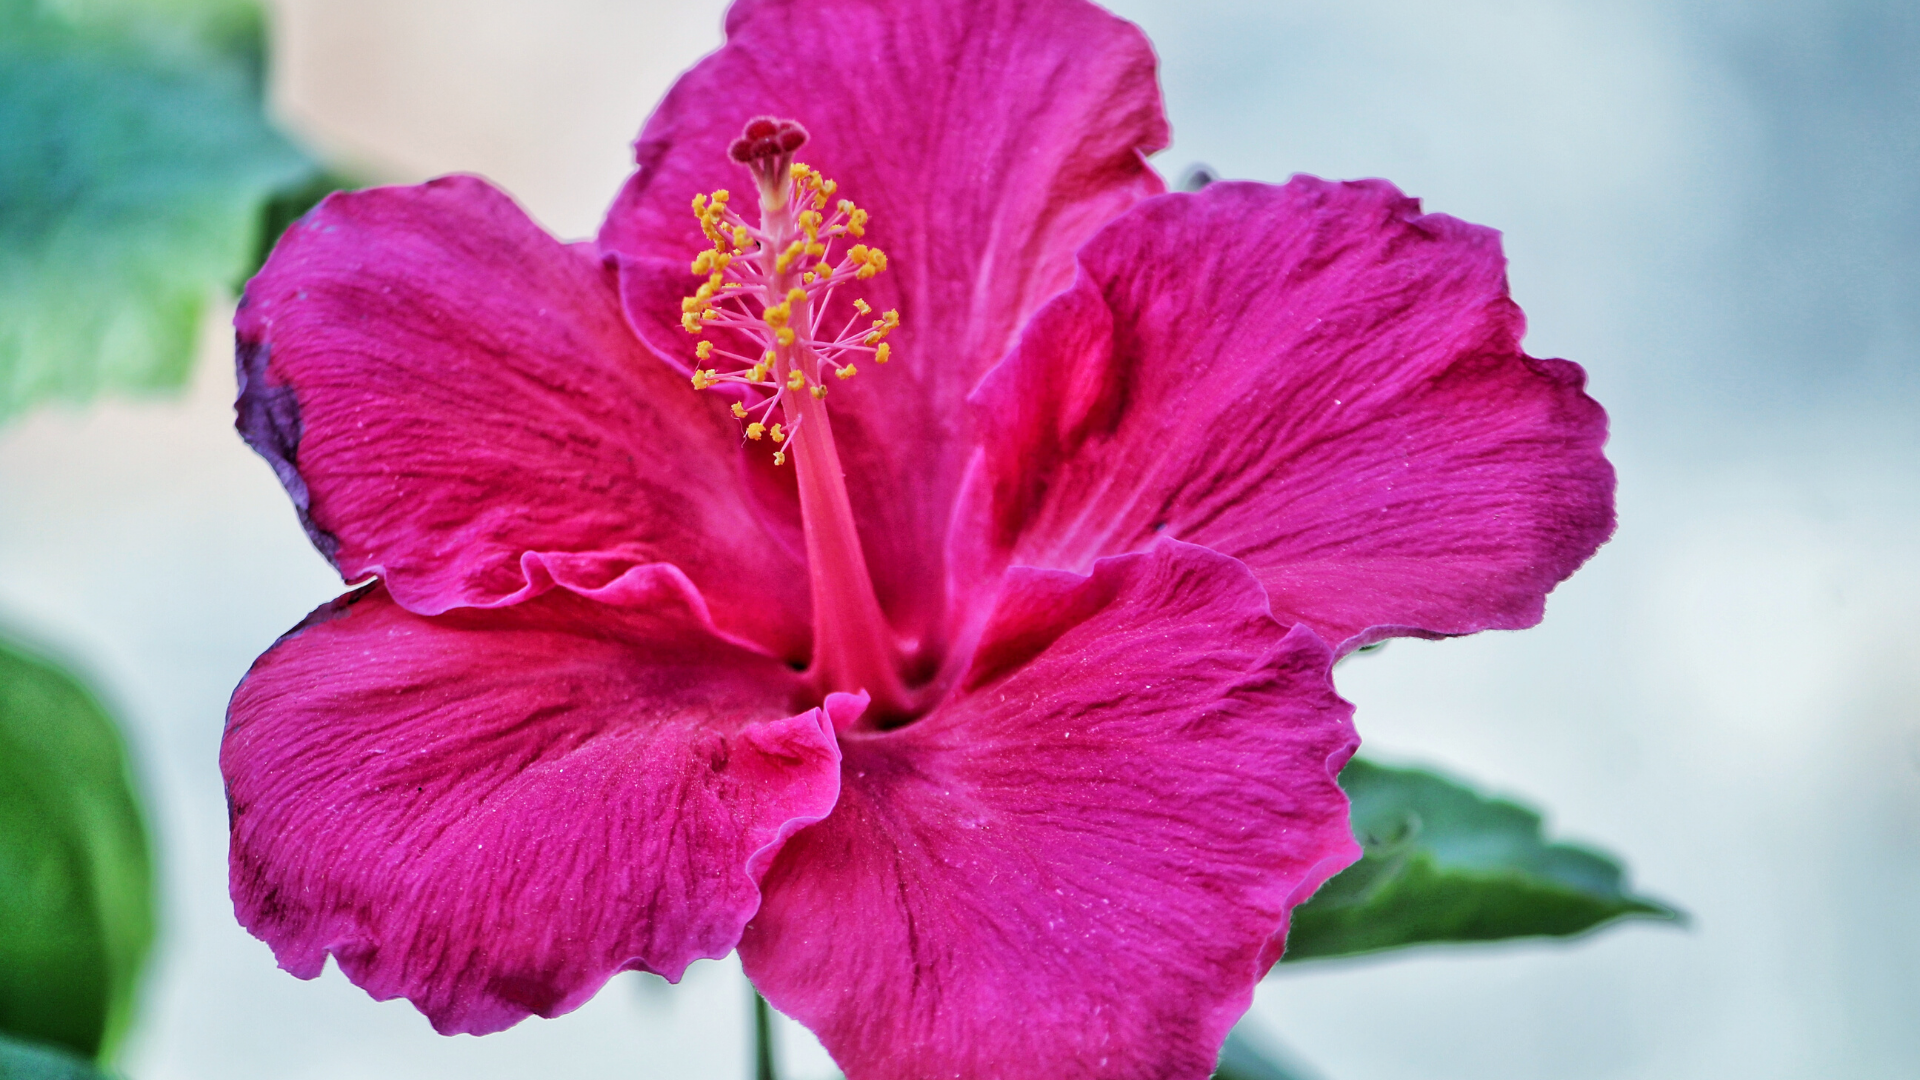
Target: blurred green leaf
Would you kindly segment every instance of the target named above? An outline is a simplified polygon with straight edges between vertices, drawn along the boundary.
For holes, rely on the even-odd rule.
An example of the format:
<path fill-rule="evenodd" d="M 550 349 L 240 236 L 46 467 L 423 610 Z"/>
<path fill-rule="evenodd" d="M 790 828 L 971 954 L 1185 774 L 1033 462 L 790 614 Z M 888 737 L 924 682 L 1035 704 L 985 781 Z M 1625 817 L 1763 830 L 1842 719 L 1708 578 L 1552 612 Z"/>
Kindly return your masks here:
<path fill-rule="evenodd" d="M 1357 954 L 1430 943 L 1487 941 L 1522 937 L 1575 935 L 1627 916 L 1677 921 L 1683 917 L 1673 907 L 1627 892 L 1620 862 L 1584 847 L 1546 842 L 1539 813 L 1512 802 L 1488 797 L 1431 772 L 1353 760 L 1339 778 L 1353 803 L 1353 828 L 1366 853 L 1361 860 L 1328 883 L 1294 913 L 1284 960 L 1295 961 Z"/>
<path fill-rule="evenodd" d="M 121 737 L 91 693 L 72 676 L 0 638 L 0 1032 L 105 1060 L 130 1020 L 136 982 L 154 933 L 151 860 Z"/>
<path fill-rule="evenodd" d="M 85 1061 L 57 1048 L 16 1040 L 0 1034 L 0 1080 L 107 1080 L 107 1076 Z"/>
<path fill-rule="evenodd" d="M 329 171 L 319 171 L 301 181 L 275 192 L 262 207 L 260 228 L 255 251 L 242 277 L 234 283 L 236 291 L 263 266 L 272 249 L 285 230 L 332 192 L 367 186 L 363 181 Z"/>
<path fill-rule="evenodd" d="M 262 108 L 259 14 L 253 4 L 227 0 L 0 0 L 0 422 L 43 400 L 86 401 L 102 391 L 149 391 L 178 386 L 186 377 L 201 314 L 212 294 L 244 277 L 259 249 L 265 203 L 276 193 L 308 184 L 317 168 L 269 125 Z"/>

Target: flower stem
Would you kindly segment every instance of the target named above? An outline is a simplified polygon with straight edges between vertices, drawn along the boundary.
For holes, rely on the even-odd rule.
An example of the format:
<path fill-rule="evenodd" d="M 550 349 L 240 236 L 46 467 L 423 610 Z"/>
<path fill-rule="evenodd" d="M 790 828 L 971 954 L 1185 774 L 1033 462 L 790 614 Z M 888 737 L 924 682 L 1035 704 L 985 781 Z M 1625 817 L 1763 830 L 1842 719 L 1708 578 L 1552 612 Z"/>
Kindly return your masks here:
<path fill-rule="evenodd" d="M 754 1020 L 755 1080 L 778 1080 L 773 1048 L 771 1010 L 764 997 L 754 990 Z"/>

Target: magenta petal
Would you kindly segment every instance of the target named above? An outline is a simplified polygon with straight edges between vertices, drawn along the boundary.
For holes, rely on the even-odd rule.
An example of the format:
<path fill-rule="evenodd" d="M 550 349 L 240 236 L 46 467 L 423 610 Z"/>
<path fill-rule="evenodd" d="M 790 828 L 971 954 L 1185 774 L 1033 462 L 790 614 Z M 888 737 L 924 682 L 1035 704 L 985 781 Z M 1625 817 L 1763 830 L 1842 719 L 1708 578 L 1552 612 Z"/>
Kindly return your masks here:
<path fill-rule="evenodd" d="M 843 734 L 844 795 L 831 816 L 789 842 L 765 880 L 766 899 L 739 946 L 748 973 L 772 1003 L 815 1030 L 851 1080 L 940 1077 L 1148 1080 L 1207 1077 L 1224 1037 L 1276 955 L 1290 909 L 1359 855 L 1335 776 L 1356 745 L 1347 706 L 1330 689 L 1330 649 L 1303 626 L 1289 631 L 1268 616 L 1263 592 L 1241 563 L 1206 550 L 1169 541 L 1144 554 L 1099 561 L 1089 577 L 1016 568 L 967 678 L 953 696 L 928 717 L 894 732 Z"/>
<path fill-rule="evenodd" d="M 948 512 L 971 443 L 963 399 L 981 374 L 1014 343 L 1020 324 L 1047 298 L 1072 282 L 1072 252 L 1116 213 L 1164 188 L 1142 157 L 1167 142 L 1150 46 L 1138 29 L 1081 0 L 741 0 L 729 11 L 727 44 L 678 81 L 635 146 L 639 169 L 619 197 L 600 235 L 601 244 L 623 267 L 633 325 L 655 347 L 691 356 L 693 340 L 680 329 L 677 297 L 693 291 L 687 264 L 705 242 L 689 208 L 693 195 L 725 187 L 751 206 L 751 180 L 726 152 L 748 119 L 763 114 L 799 120 L 812 135 L 797 157 L 839 182 L 839 193 L 874 213 L 866 240 L 888 252 L 891 269 L 856 291 L 881 311 L 896 307 L 904 318 L 887 368 L 862 363 L 862 377 L 831 388 L 835 430 L 876 589 L 896 627 L 910 639 L 934 634 L 943 615 L 941 549 Z M 836 330 L 853 312 L 841 295 L 824 321 Z"/>
<path fill-rule="evenodd" d="M 1076 569 L 1169 535 L 1244 559 L 1267 588 L 1280 621 L 1304 621 L 1344 649 L 1396 633 L 1443 635 L 1533 625 L 1541 616 L 1545 594 L 1589 557 L 1612 531 L 1614 474 L 1601 452 L 1607 424 L 1577 365 L 1522 353 L 1523 315 L 1508 297 L 1498 233 L 1420 209 L 1385 181 L 1337 184 L 1299 176 L 1283 187 L 1233 182 L 1147 202 L 1113 224 L 1084 248 L 1076 286 L 1035 317 L 1016 352 L 975 393 L 987 451 L 977 478 L 990 489 L 994 536 L 1015 563 Z"/>
<path fill-rule="evenodd" d="M 826 815 L 837 798 L 839 756 L 827 713 L 857 711 L 861 702 L 830 698 L 826 708 L 792 712 L 797 678 L 781 663 L 720 640 L 700 620 L 683 579 L 662 568 L 641 568 L 584 596 L 559 588 L 511 607 L 421 617 L 399 606 L 376 584 L 319 609 L 257 662 L 233 697 L 221 758 L 231 808 L 231 889 L 240 923 L 271 945 L 282 967 L 303 978 L 318 976 L 330 952 L 347 976 L 378 999 L 408 997 L 442 1033 L 499 1031 L 530 1014 L 552 1016 L 579 1006 L 618 970 L 639 968 L 677 979 L 690 960 L 728 954 L 759 902 L 758 880 L 789 835 Z"/>
<path fill-rule="evenodd" d="M 790 657 L 806 656 L 805 572 L 763 529 L 741 494 L 737 431 L 721 402 L 696 392 L 635 340 L 621 313 L 615 283 L 590 250 L 571 250 L 544 233 L 505 196 L 475 177 L 450 177 L 424 185 L 332 196 L 288 232 L 247 290 L 238 318 L 241 432 L 275 465 L 316 541 L 349 581 L 378 573 L 398 603 L 422 614 L 516 602 L 543 587 L 526 570 L 527 555 L 594 564 L 603 581 L 656 560 L 677 565 L 706 595 L 719 626 Z"/>

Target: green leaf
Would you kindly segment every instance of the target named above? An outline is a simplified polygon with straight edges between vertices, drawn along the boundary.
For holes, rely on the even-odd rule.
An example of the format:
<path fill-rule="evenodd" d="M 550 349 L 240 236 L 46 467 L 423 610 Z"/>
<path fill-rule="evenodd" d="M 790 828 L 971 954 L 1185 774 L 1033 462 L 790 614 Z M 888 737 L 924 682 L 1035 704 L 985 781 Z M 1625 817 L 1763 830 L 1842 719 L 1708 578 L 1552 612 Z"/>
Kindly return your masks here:
<path fill-rule="evenodd" d="M 330 171 L 320 171 L 273 194 L 262 207 L 259 237 L 253 257 L 249 260 L 243 279 L 234 283 L 236 291 L 261 268 L 284 231 L 332 192 L 367 186 L 362 181 Z"/>
<path fill-rule="evenodd" d="M 1539 813 L 1512 802 L 1486 797 L 1461 784 L 1423 770 L 1389 767 L 1354 759 L 1339 778 L 1353 802 L 1353 829 L 1366 854 L 1294 912 L 1284 960 L 1293 961 L 1350 955 L 1436 942 L 1464 942 L 1580 934 L 1620 918 L 1635 917 L 1679 921 L 1684 917 L 1668 905 L 1627 892 L 1620 862 L 1589 848 L 1546 842 Z"/>
<path fill-rule="evenodd" d="M 60 1046 L 91 1058 L 107 1059 L 130 1019 L 136 982 L 154 933 L 152 870 L 146 835 L 118 730 L 94 698 L 74 677 L 0 639 L 0 1033 Z"/>
<path fill-rule="evenodd" d="M 0 1034 L 0 1080 L 107 1080 L 107 1076 L 86 1061 L 57 1048 L 16 1040 Z"/>
<path fill-rule="evenodd" d="M 258 11 L 234 0 L 71 0 L 62 3 L 0 0 L 0 290 L 0 422 L 44 400 L 86 401 L 102 391 L 151 391 L 180 385 L 187 375 L 200 317 L 210 297 L 242 277 L 257 253 L 265 203 L 275 193 L 306 183 L 318 170 L 269 125 L 262 108 Z"/>

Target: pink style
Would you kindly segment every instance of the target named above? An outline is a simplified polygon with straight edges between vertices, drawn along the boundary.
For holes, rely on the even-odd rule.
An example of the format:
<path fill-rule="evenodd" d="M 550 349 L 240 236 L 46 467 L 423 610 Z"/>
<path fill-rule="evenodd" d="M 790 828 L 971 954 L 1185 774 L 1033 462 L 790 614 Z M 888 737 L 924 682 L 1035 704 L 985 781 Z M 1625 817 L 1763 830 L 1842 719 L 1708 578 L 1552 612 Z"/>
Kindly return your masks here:
<path fill-rule="evenodd" d="M 739 0 L 723 48 L 682 77 L 640 135 L 634 172 L 595 242 L 560 244 L 487 182 L 467 176 L 330 197 L 284 236 L 238 311 L 239 430 L 277 471 L 314 542 L 356 589 L 312 614 L 262 656 L 233 695 L 222 754 L 232 821 L 231 888 L 239 918 L 295 976 L 317 976 L 328 958 L 376 998 L 407 997 L 443 1032 L 485 1033 L 577 1007 L 620 969 L 679 977 L 690 962 L 734 952 L 768 1001 L 815 1030 L 851 1080 L 926 1077 L 1200 1079 L 1283 947 L 1290 910 L 1359 855 L 1335 777 L 1358 743 L 1330 665 L 1369 641 L 1523 627 L 1613 528 L 1604 418 L 1573 363 L 1527 357 L 1495 232 L 1432 214 L 1384 182 L 1225 183 L 1172 195 L 1144 160 L 1168 141 L 1148 43 L 1137 29 L 1080 0 Z"/>

